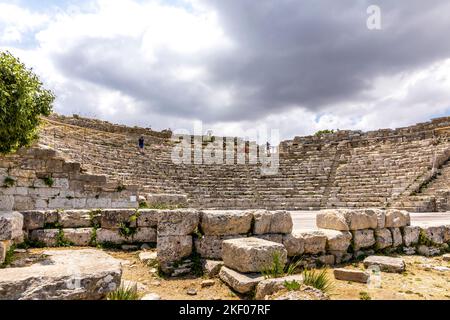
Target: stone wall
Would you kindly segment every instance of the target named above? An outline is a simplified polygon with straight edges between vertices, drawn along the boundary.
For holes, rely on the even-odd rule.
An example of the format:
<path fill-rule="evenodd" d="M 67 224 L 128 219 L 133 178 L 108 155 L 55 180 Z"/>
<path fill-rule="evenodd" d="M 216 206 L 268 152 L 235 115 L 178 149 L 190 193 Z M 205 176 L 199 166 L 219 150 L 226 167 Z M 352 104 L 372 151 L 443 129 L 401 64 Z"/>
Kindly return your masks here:
<path fill-rule="evenodd" d="M 71 209 L 94 208 L 128 208 L 137 206 L 138 187 L 134 185 L 125 185 L 115 182 L 109 182 L 106 176 L 102 175 L 88 174 L 81 169 L 80 163 L 68 161 L 55 151 L 47 148 L 36 146 L 28 149 L 23 149 L 14 154 L 0 157 L 0 210 L 16 210 L 20 211 L 38 209 Z"/>

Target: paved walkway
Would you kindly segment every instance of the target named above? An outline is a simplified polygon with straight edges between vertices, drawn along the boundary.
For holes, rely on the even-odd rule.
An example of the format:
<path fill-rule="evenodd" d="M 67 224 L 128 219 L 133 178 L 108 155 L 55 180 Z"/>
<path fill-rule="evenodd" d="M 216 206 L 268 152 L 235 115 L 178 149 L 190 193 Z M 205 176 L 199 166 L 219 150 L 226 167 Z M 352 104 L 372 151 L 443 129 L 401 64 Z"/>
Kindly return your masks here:
<path fill-rule="evenodd" d="M 412 225 L 422 226 L 431 225 L 437 225 L 450 224 L 450 212 L 434 212 L 432 213 L 411 213 L 411 219 Z M 318 211 L 292 211 L 291 213 L 293 220 L 294 226 L 294 230 L 305 230 L 316 229 L 315 217 Z"/>

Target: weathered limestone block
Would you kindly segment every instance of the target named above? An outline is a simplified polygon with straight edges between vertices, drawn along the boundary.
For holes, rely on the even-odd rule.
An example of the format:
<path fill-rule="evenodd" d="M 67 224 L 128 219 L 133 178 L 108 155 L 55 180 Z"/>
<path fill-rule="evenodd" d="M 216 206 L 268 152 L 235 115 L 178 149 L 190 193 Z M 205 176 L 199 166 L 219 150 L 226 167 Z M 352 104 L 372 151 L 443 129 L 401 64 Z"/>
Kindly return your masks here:
<path fill-rule="evenodd" d="M 368 248 L 373 246 L 376 242 L 374 235 L 374 231 L 366 229 L 367 230 L 357 230 L 352 232 L 353 236 L 353 247 L 354 251 L 357 251 L 362 248 Z"/>
<path fill-rule="evenodd" d="M 22 212 L 24 219 L 24 229 L 29 231 L 44 228 L 46 221 L 46 211 L 25 211 L 27 212 Z"/>
<path fill-rule="evenodd" d="M 14 196 L 10 195 L 0 195 L 0 211 L 9 211 L 13 210 L 14 206 Z"/>
<path fill-rule="evenodd" d="M 172 236 L 158 236 L 157 241 L 157 255 L 160 266 L 162 271 L 166 273 L 172 273 L 172 264 L 179 261 L 184 258 L 190 256 L 192 253 L 193 245 L 193 241 L 192 236 L 186 235 L 182 236 L 178 235 Z"/>
<path fill-rule="evenodd" d="M 182 210 L 165 210 L 161 211 L 158 215 L 158 236 L 185 236 L 193 233 L 199 224 L 199 213 L 197 210 L 189 209 L 184 209 Z"/>
<path fill-rule="evenodd" d="M 253 237 L 263 239 L 269 241 L 278 243 L 282 244 L 283 242 L 283 238 L 284 234 L 265 234 L 261 235 L 256 235 Z"/>
<path fill-rule="evenodd" d="M 393 241 L 392 246 L 395 247 L 401 246 L 403 243 L 402 235 L 401 232 L 400 228 L 390 228 L 390 229 L 392 236 Z"/>
<path fill-rule="evenodd" d="M 292 232 L 293 225 L 292 218 L 289 212 L 285 211 L 276 211 L 258 210 L 253 212 L 254 219 L 254 223 L 253 234 L 257 235 L 270 234 L 288 234 Z"/>
<path fill-rule="evenodd" d="M 386 228 L 382 229 L 376 229 L 375 232 L 376 244 L 376 248 L 380 250 L 389 247 L 391 247 L 393 243 L 392 235 L 390 230 Z"/>
<path fill-rule="evenodd" d="M 205 235 L 212 235 L 221 236 L 230 235 L 247 234 L 251 231 L 251 227 L 253 215 L 250 211 L 220 211 L 204 210 L 201 215 L 201 228 Z"/>
<path fill-rule="evenodd" d="M 378 215 L 382 214 L 381 211 L 374 209 L 330 209 L 321 211 L 316 217 L 316 224 L 318 228 L 342 231 L 369 229 L 375 229 L 378 225 Z M 379 221 L 382 221 L 381 217 Z"/>
<path fill-rule="evenodd" d="M 409 247 L 418 243 L 421 229 L 420 227 L 407 226 L 403 228 L 403 244 L 407 247 Z"/>
<path fill-rule="evenodd" d="M 223 261 L 208 260 L 204 260 L 202 263 L 202 266 L 204 274 L 210 278 L 215 277 L 219 274 L 220 271 L 223 266 Z"/>
<path fill-rule="evenodd" d="M 107 209 L 102 211 L 100 221 L 101 227 L 107 229 L 117 229 L 121 223 L 130 223 L 130 227 L 136 227 L 136 223 L 137 219 L 136 210 L 132 209 Z"/>
<path fill-rule="evenodd" d="M 419 245 L 417 248 L 417 254 L 429 257 L 430 256 L 434 256 L 439 255 L 441 251 L 439 248 L 431 247 L 423 245 Z"/>
<path fill-rule="evenodd" d="M 147 264 L 152 264 L 156 262 L 157 262 L 157 252 L 153 252 L 146 251 L 139 253 L 139 259 L 142 263 Z"/>
<path fill-rule="evenodd" d="M 60 224 L 63 228 L 82 228 L 91 227 L 92 223 L 90 217 L 90 210 L 65 210 L 58 212 L 58 220 Z"/>
<path fill-rule="evenodd" d="M 248 293 L 254 290 L 259 282 L 266 278 L 259 273 L 247 274 L 243 274 L 233 270 L 224 266 L 220 269 L 219 275 L 220 279 L 224 282 L 234 290 L 239 293 L 244 294 Z"/>
<path fill-rule="evenodd" d="M 327 238 L 327 244 L 326 246 L 328 251 L 347 251 L 351 243 L 352 235 L 350 232 L 346 231 L 339 231 L 327 229 L 322 229 L 321 232 L 324 233 Z"/>
<path fill-rule="evenodd" d="M 292 275 L 280 278 L 265 279 L 258 283 L 256 287 L 255 300 L 264 300 L 265 297 L 273 294 L 284 289 L 285 289 L 284 282 L 291 282 L 295 281 L 301 285 L 303 281 L 303 275 Z"/>
<path fill-rule="evenodd" d="M 4 262 L 8 251 L 12 244 L 12 241 L 10 240 L 0 240 L 0 265 Z"/>
<path fill-rule="evenodd" d="M 36 242 L 42 243 L 46 246 L 48 247 L 52 247 L 56 246 L 57 242 L 57 238 L 59 233 L 59 229 L 41 229 L 39 230 L 35 230 L 31 231 L 30 236 L 30 240 Z"/>
<path fill-rule="evenodd" d="M 370 277 L 369 273 L 364 271 L 351 269 L 345 269 L 342 268 L 338 269 L 334 269 L 334 273 L 335 279 L 339 280 L 357 282 L 362 283 L 366 283 L 368 282 Z"/>
<path fill-rule="evenodd" d="M 64 238 L 72 243 L 76 246 L 89 246 L 90 243 L 93 230 L 92 228 L 79 228 L 77 229 L 63 229 Z"/>
<path fill-rule="evenodd" d="M 291 257 L 298 256 L 303 254 L 305 250 L 305 241 L 303 237 L 301 232 L 295 231 L 291 234 L 285 235 L 283 237 L 283 244 L 285 247 L 287 251 L 289 257 Z"/>
<path fill-rule="evenodd" d="M 363 263 L 364 263 L 365 268 L 368 268 L 372 266 L 377 266 L 379 267 L 381 271 L 385 272 L 398 273 L 404 272 L 406 266 L 404 260 L 400 258 L 397 258 L 385 256 L 370 256 L 365 259 Z"/>
<path fill-rule="evenodd" d="M 450 225 L 445 225 L 444 228 L 443 237 L 443 241 L 447 243 L 449 243 L 450 241 Z"/>
<path fill-rule="evenodd" d="M 444 233 L 445 227 L 443 226 L 431 226 L 423 228 L 423 232 L 426 238 L 434 244 L 443 244 L 444 242 Z"/>
<path fill-rule="evenodd" d="M 137 221 L 138 228 L 139 227 L 150 227 L 154 228 L 157 227 L 158 221 L 158 210 L 146 210 L 148 209 L 142 210 L 143 209 L 139 210 L 139 215 Z"/>
<path fill-rule="evenodd" d="M 98 243 L 102 244 L 103 243 L 122 244 L 127 243 L 131 243 L 132 241 L 131 237 L 127 238 L 121 235 L 120 234 L 118 229 L 110 230 L 112 229 L 99 228 L 96 233 L 97 237 L 96 239 Z"/>
<path fill-rule="evenodd" d="M 410 216 L 409 212 L 402 210 L 392 209 L 390 209 L 386 211 L 386 222 L 385 227 L 388 228 L 396 228 L 408 226 L 410 225 Z"/>
<path fill-rule="evenodd" d="M 23 225 L 23 215 L 17 212 L 0 212 L 0 241 L 5 240 L 10 240 L 19 239 L 23 237 L 23 231 L 22 233 Z"/>
<path fill-rule="evenodd" d="M 274 255 L 278 254 L 281 263 L 284 267 L 287 261 L 287 252 L 283 245 L 257 238 L 243 238 L 239 239 L 224 240 L 223 245 L 222 256 L 225 266 L 241 272 L 260 272 L 272 266 Z"/>
<path fill-rule="evenodd" d="M 132 240 L 133 242 L 142 243 L 155 243 L 157 240 L 157 232 L 155 228 L 147 227 L 140 227 L 136 229 L 136 233 L 132 235 Z"/>
<path fill-rule="evenodd" d="M 120 262 L 103 252 L 96 250 L 82 250 L 44 251 L 49 263 L 38 263 L 22 268 L 8 268 L 0 272 L 0 300 L 102 300 L 106 295 L 119 287 L 122 273 Z"/>
<path fill-rule="evenodd" d="M 194 240 L 196 251 L 200 256 L 204 258 L 215 259 L 222 259 L 222 245 L 224 240 L 234 239 L 244 237 L 239 235 L 233 236 L 210 236 L 206 235 L 200 238 Z"/>
<path fill-rule="evenodd" d="M 304 231 L 306 232 L 301 232 L 301 236 L 303 237 L 304 241 L 304 253 L 307 254 L 316 254 L 325 253 L 326 249 L 327 237 L 323 232 L 319 231 Z"/>
<path fill-rule="evenodd" d="M 290 291 L 283 290 L 272 295 L 266 296 L 265 300 L 272 300 L 299 301 L 322 300 L 330 300 L 329 296 L 320 290 L 309 286 L 301 285 L 300 290 Z"/>
<path fill-rule="evenodd" d="M 450 254 L 444 254 L 442 257 L 443 261 L 448 261 L 446 262 L 450 261 Z"/>

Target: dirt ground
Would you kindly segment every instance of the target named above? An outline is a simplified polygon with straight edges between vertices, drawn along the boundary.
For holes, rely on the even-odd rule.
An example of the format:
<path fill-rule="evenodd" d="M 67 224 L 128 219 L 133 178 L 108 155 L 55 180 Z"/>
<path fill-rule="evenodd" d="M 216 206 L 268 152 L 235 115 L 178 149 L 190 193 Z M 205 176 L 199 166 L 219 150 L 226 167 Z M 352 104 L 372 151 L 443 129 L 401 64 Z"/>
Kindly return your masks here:
<path fill-rule="evenodd" d="M 450 300 L 450 268 L 450 262 L 443 261 L 441 257 L 428 258 L 420 256 L 402 256 L 406 263 L 406 272 L 399 274 L 381 272 L 381 288 L 375 288 L 365 284 L 335 280 L 332 269 L 328 270 L 329 277 L 332 281 L 332 289 L 329 294 L 332 300 L 358 300 L 362 299 L 383 300 Z M 103 250 L 123 262 L 123 280 L 135 281 L 141 284 L 142 293 L 155 293 L 165 300 L 234 300 L 243 298 L 237 295 L 218 279 L 214 279 L 214 286 L 202 288 L 202 282 L 208 278 L 198 278 L 191 276 L 179 278 L 165 278 L 159 277 L 155 269 L 144 264 L 138 258 L 139 252 L 128 252 L 113 250 Z M 364 269 L 363 263 L 353 263 L 344 267 L 351 268 Z M 32 249 L 29 253 L 36 255 L 40 254 L 44 249 Z M 187 291 L 194 291 L 196 295 L 190 295 Z M 443 270 L 436 270 L 435 267 L 444 267 Z"/>

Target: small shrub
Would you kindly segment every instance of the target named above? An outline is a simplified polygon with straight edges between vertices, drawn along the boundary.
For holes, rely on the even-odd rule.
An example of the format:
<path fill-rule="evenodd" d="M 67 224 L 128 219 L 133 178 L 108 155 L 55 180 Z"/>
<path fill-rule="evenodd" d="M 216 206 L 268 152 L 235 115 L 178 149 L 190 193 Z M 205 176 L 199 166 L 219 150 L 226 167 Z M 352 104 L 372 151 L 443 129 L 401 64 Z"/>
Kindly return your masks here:
<path fill-rule="evenodd" d="M 133 236 L 137 232 L 137 228 L 135 227 L 131 227 L 131 222 L 129 221 L 127 222 L 121 222 L 119 225 L 119 234 L 124 237 L 127 238 L 129 238 Z"/>
<path fill-rule="evenodd" d="M 59 247 L 69 247 L 74 245 L 73 243 L 65 238 L 64 231 L 61 229 L 59 229 L 56 239 L 56 246 Z"/>
<path fill-rule="evenodd" d="M 328 270 L 324 269 L 320 271 L 314 270 L 304 270 L 303 273 L 304 284 L 313 287 L 322 291 L 325 293 L 329 292 L 332 288 L 332 283 L 330 279 L 327 274 L 327 271 Z"/>
<path fill-rule="evenodd" d="M 52 177 L 48 176 L 41 179 L 44 181 L 45 185 L 51 188 L 52 186 L 53 188 L 54 182 L 54 181 Z"/>
<path fill-rule="evenodd" d="M 13 187 L 16 181 L 11 177 L 7 176 L 9 177 L 5 177 L 3 186 L 4 188 L 8 188 Z"/>
<path fill-rule="evenodd" d="M 108 294 L 107 299 L 108 300 L 139 300 L 139 296 L 137 288 L 137 285 L 132 285 L 134 286 L 126 287 L 122 286 L 118 289 L 115 291 Z"/>
<path fill-rule="evenodd" d="M 421 245 L 429 246 L 430 247 L 435 245 L 427 236 L 423 230 L 421 230 L 419 234 L 419 237 L 418 244 Z"/>
<path fill-rule="evenodd" d="M 119 185 L 118 187 L 117 185 L 116 192 L 117 192 L 119 193 L 125 191 L 126 189 L 127 188 L 123 185 Z"/>
<path fill-rule="evenodd" d="M 292 281 L 285 281 L 283 285 L 289 291 L 296 291 L 300 289 L 301 285 L 300 283 L 294 280 Z"/>
<path fill-rule="evenodd" d="M 90 237 L 89 246 L 96 247 L 97 245 L 97 229 L 95 226 L 92 230 Z"/>
<path fill-rule="evenodd" d="M 368 293 L 363 291 L 361 292 L 359 292 L 360 301 L 361 300 L 370 300 L 372 299 Z"/>
<path fill-rule="evenodd" d="M 139 209 L 149 209 L 149 206 L 147 202 L 145 201 L 140 201 L 139 204 Z"/>
<path fill-rule="evenodd" d="M 263 270 L 262 273 L 266 278 L 276 278 L 283 277 L 285 274 L 284 265 L 281 261 L 281 257 L 279 252 L 274 252 L 272 256 L 272 265 L 269 267 Z"/>
<path fill-rule="evenodd" d="M 321 131 L 317 131 L 315 134 L 315 136 L 320 137 L 324 135 L 336 133 L 335 132 L 334 130 L 319 130 Z"/>

